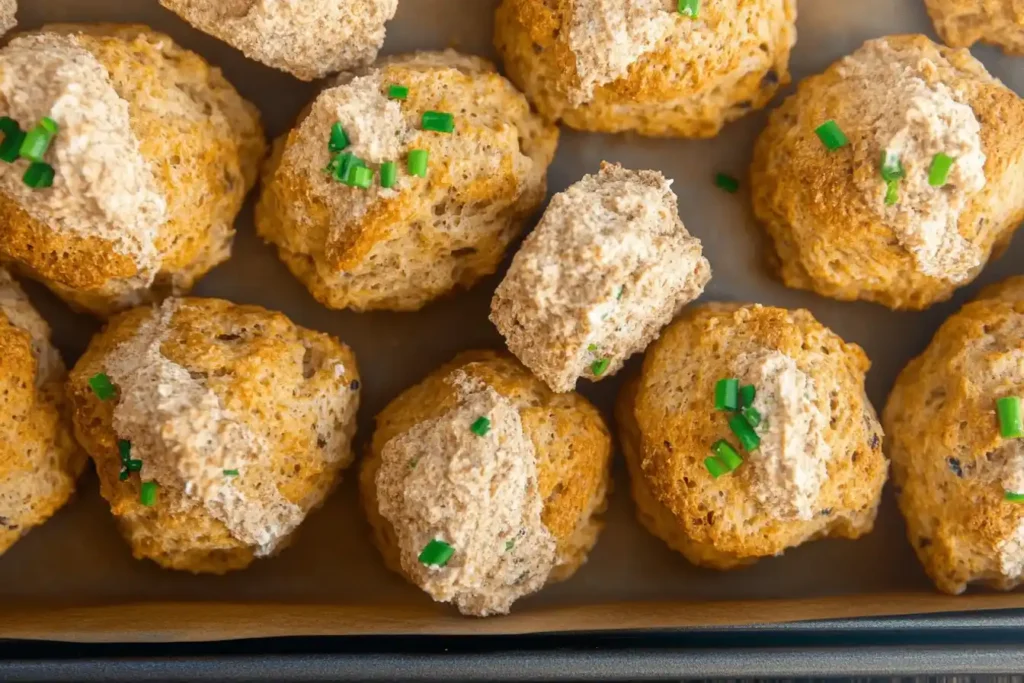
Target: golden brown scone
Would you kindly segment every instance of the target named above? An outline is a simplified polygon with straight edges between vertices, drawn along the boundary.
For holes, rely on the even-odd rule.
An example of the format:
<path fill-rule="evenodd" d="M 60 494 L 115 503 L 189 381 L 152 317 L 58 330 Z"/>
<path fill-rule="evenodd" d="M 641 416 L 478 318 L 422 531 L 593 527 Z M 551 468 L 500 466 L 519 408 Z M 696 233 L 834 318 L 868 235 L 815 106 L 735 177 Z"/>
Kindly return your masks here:
<path fill-rule="evenodd" d="M 757 305 L 711 304 L 689 309 L 649 348 L 640 376 L 626 385 L 616 408 L 640 522 L 694 564 L 726 570 L 782 553 L 788 548 L 823 537 L 858 538 L 871 530 L 887 472 L 877 416 L 864 391 L 864 378 L 870 363 L 860 347 L 845 342 L 803 310 L 790 311 Z M 729 377 L 756 388 L 753 406 L 762 420 L 755 429 L 761 443 L 749 453 L 742 449 L 729 424 L 732 413 L 715 409 L 716 382 Z M 744 459 L 735 469 L 715 477 L 705 462 L 721 439 Z"/>
<path fill-rule="evenodd" d="M 240 50 L 249 58 L 290 73 L 303 80 L 310 80 L 371 62 L 384 42 L 386 22 L 392 18 L 397 10 L 398 0 L 303 0 L 295 2 L 282 2 L 278 0 L 160 0 L 161 5 L 175 12 L 198 29 L 210 34 Z"/>
<path fill-rule="evenodd" d="M 457 287 L 468 287 L 497 268 L 507 247 L 545 197 L 547 168 L 554 156 L 558 132 L 532 113 L 526 99 L 485 60 L 451 52 L 421 53 L 385 60 L 359 76 L 346 76 L 320 94 L 294 129 L 277 143 L 266 168 L 262 194 L 256 212 L 257 230 L 267 240 L 277 246 L 282 260 L 320 302 L 331 308 L 415 310 Z M 374 171 L 368 189 L 346 185 L 325 171 L 335 155 L 327 147 L 336 123 L 341 125 L 351 143 L 344 153 L 355 155 Z M 421 130 L 421 115 L 431 110 L 455 114 L 455 132 L 448 134 Z M 407 173 L 407 155 L 417 149 L 429 152 L 429 164 L 425 179 Z M 380 187 L 379 167 L 387 161 L 397 162 L 397 180 L 393 189 Z M 389 85 L 409 87 L 407 100 L 388 99 Z"/>
<path fill-rule="evenodd" d="M 1024 101 L 994 78 L 966 51 L 943 47 L 918 34 L 873 39 L 820 74 L 802 81 L 797 92 L 775 111 L 755 147 L 752 174 L 754 211 L 773 239 L 781 276 L 787 286 L 811 290 L 839 300 L 867 299 L 897 309 L 922 309 L 950 297 L 955 289 L 974 280 L 991 255 L 1001 253 L 1024 214 L 1024 139 L 1015 133 L 1024 125 Z M 834 120 L 850 143 L 832 151 L 816 137 L 815 129 Z M 940 153 L 955 159 L 945 181 L 934 187 L 929 176 L 933 161 Z M 883 177 L 882 160 L 886 153 L 897 177 L 890 183 Z"/>
<path fill-rule="evenodd" d="M 548 120 L 560 120 L 574 129 L 607 132 L 635 131 L 649 136 L 712 137 L 727 123 L 766 105 L 780 86 L 789 82 L 788 58 L 796 37 L 796 0 L 721 0 L 701 3 L 697 18 L 680 15 L 676 0 L 586 0 L 503 0 L 496 14 L 495 43 L 509 75 Z"/>
<path fill-rule="evenodd" d="M 0 257 L 17 270 L 44 283 L 72 305 L 104 316 L 138 303 L 189 290 L 196 279 L 229 256 L 234 220 L 246 193 L 254 183 L 265 143 L 257 111 L 199 56 L 177 46 L 169 37 L 142 26 L 96 25 L 52 25 L 40 32 L 17 37 L 0 51 L 0 108 L 26 131 L 35 127 L 42 117 L 52 118 L 60 128 L 44 158 L 55 170 L 52 188 L 31 189 L 22 180 L 30 161 L 0 164 Z"/>
<path fill-rule="evenodd" d="M 605 509 L 612 441 L 600 413 L 578 393 L 555 394 L 507 353 L 464 352 L 395 399 L 379 414 L 369 455 L 363 462 L 360 479 L 363 503 L 386 564 L 441 602 L 453 602 L 463 614 L 481 616 L 508 612 L 514 600 L 571 575 L 584 563 L 602 526 L 596 516 Z M 454 552 L 446 559 L 445 546 Z"/>
<path fill-rule="evenodd" d="M 1024 54 L 1024 7 L 1016 0 L 924 0 L 927 9 L 936 31 L 944 42 L 952 47 L 967 48 L 979 41 L 997 45 L 1010 54 Z"/>
<path fill-rule="evenodd" d="M 85 465 L 86 457 L 72 437 L 70 419 L 62 386 L 66 372 L 58 351 L 51 344 L 49 327 L 34 309 L 25 294 L 4 270 L 0 268 L 0 556 L 34 527 L 44 522 L 66 503 L 74 491 L 75 482 Z"/>
<path fill-rule="evenodd" d="M 958 595 L 971 583 L 980 582 L 1006 591 L 1020 585 L 1024 574 L 1024 504 L 1005 499 L 1006 492 L 1024 493 L 1024 438 L 1002 438 L 997 412 L 997 400 L 1010 396 L 1024 397 L 1024 277 L 1015 277 L 987 290 L 944 323 L 924 353 L 910 362 L 897 379 L 884 413 L 898 499 L 907 524 L 908 537 L 927 572 L 940 590 Z"/>
<path fill-rule="evenodd" d="M 67 390 L 73 406 L 76 435 L 95 462 L 103 493 L 136 558 L 148 558 L 167 568 L 219 574 L 248 566 L 254 558 L 272 555 L 285 546 L 308 512 L 321 504 L 353 459 L 351 446 L 359 397 L 359 376 L 353 352 L 333 337 L 298 327 L 280 313 L 215 299 L 171 299 L 158 306 L 137 308 L 119 315 L 96 337 L 71 373 Z M 156 501 L 146 506 L 143 491 L 156 484 Z M 109 396 L 93 387 L 106 379 L 113 388 Z M 124 450 L 136 466 L 123 467 Z"/>

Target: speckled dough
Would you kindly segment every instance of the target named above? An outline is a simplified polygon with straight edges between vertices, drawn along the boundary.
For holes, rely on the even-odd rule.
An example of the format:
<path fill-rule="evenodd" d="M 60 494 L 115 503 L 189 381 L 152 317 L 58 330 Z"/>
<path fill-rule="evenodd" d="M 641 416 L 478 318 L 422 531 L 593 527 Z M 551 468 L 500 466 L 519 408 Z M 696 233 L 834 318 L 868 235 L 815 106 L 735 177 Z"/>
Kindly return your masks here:
<path fill-rule="evenodd" d="M 310 80 L 372 62 L 385 39 L 385 23 L 394 17 L 399 0 L 159 0 L 163 6 L 177 13 L 195 27 L 229 43 L 250 58 L 294 75 L 303 80 Z"/>
<path fill-rule="evenodd" d="M 247 192 L 255 182 L 265 143 L 256 108 L 241 99 L 220 73 L 195 54 L 181 49 L 169 37 L 142 26 L 94 25 L 52 25 L 40 33 L 19 36 L 0 52 L 0 105 L 25 128 L 32 128 L 42 115 L 53 117 L 61 128 L 45 158 L 57 171 L 51 189 L 32 190 L 19 183 L 28 161 L 0 167 L 0 258 L 16 269 L 44 283 L 72 305 L 103 316 L 168 294 L 187 292 L 198 278 L 228 257 L 234 231 L 233 222 Z"/>
<path fill-rule="evenodd" d="M 579 376 L 595 381 L 614 375 L 632 354 L 642 352 L 682 307 L 699 296 L 710 278 L 710 266 L 702 254 L 701 242 L 689 234 L 678 215 L 677 199 L 663 175 L 655 171 L 632 171 L 604 162 L 598 174 L 590 175 L 553 197 L 541 221 L 517 253 L 492 302 L 491 318 L 515 355 L 556 392 L 572 391 Z"/>
<path fill-rule="evenodd" d="M 872 529 L 887 471 L 879 423 L 863 388 L 869 361 L 858 346 L 846 343 L 803 310 L 792 311 L 755 305 L 711 304 L 688 309 L 648 350 L 640 376 L 628 383 L 621 393 L 616 411 L 640 521 L 653 533 L 696 565 L 728 570 L 822 537 L 858 538 Z M 714 409 L 715 383 L 726 377 L 739 377 L 742 383 L 755 383 L 758 393 L 754 405 L 761 410 L 761 447 L 753 453 L 743 453 L 729 428 L 726 413 Z M 713 443 L 724 438 L 743 454 L 744 462 L 734 471 L 714 479 L 704 464 Z"/>
<path fill-rule="evenodd" d="M 150 559 L 167 568 L 218 574 L 248 566 L 254 558 L 272 555 L 285 546 L 308 512 L 321 504 L 353 459 L 351 446 L 359 397 L 359 374 L 352 352 L 335 338 L 295 326 L 282 314 L 214 299 L 169 299 L 159 306 L 133 309 L 118 316 L 93 341 L 72 372 L 68 384 L 77 437 L 94 460 L 104 495 L 136 557 Z M 118 440 L 131 442 L 131 457 L 142 460 L 142 471 L 121 482 Z M 102 402 L 89 387 L 88 380 L 105 372 L 117 389 L 116 397 Z M 142 481 L 159 484 L 157 503 L 148 508 L 139 502 Z"/>
<path fill-rule="evenodd" d="M 952 47 L 967 48 L 980 41 L 996 45 L 1011 54 L 1024 54 L 1024 4 L 1017 0 L 924 0 L 936 31 L 944 42 Z"/>
<path fill-rule="evenodd" d="M 789 83 L 788 58 L 796 37 L 796 0 L 725 0 L 701 3 L 699 18 L 693 19 L 678 14 L 676 0 L 639 0 L 627 3 L 614 0 L 504 0 L 497 11 L 495 42 L 510 78 L 524 91 L 544 116 L 577 129 L 606 132 L 634 131 L 651 136 L 710 137 L 716 135 L 724 124 L 767 104 L 781 84 Z"/>
<path fill-rule="evenodd" d="M 1011 133 L 1024 126 L 1024 101 L 994 78 L 966 51 L 942 47 L 917 34 L 872 40 L 819 75 L 803 80 L 797 92 L 772 113 L 769 124 L 756 143 L 752 172 L 754 212 L 773 239 L 781 277 L 788 286 L 811 290 L 839 300 L 867 299 L 897 309 L 921 309 L 950 297 L 956 288 L 973 281 L 992 254 L 999 254 L 1024 216 L 1024 139 Z M 883 152 L 890 147 L 902 150 L 905 178 L 899 181 L 896 205 L 885 204 L 886 188 L 880 169 Z M 931 161 L 939 151 L 957 157 L 946 184 L 935 189 L 927 182 Z M 830 152 L 816 137 L 815 128 L 833 119 L 849 139 L 849 145 Z"/>
<path fill-rule="evenodd" d="M 17 4 L 16 0 L 0 0 L 0 36 L 14 28 L 17 24 L 16 18 L 17 8 Z"/>
<path fill-rule="evenodd" d="M 414 310 L 457 287 L 467 287 L 496 270 L 508 246 L 542 202 L 546 191 L 546 171 L 554 156 L 558 132 L 532 113 L 526 99 L 485 60 L 451 53 L 421 53 L 385 60 L 359 76 L 348 75 L 321 93 L 288 136 L 278 140 L 265 172 L 263 191 L 256 212 L 257 232 L 276 246 L 283 261 L 321 303 L 332 308 Z M 341 123 L 352 143 L 350 150 L 375 171 L 373 185 L 367 190 L 344 185 L 323 172 L 331 158 L 327 145 L 333 124 Z M 427 109 L 454 113 L 456 130 L 452 135 L 421 130 L 421 116 Z M 423 148 L 430 154 L 427 178 L 412 177 L 406 172 L 408 151 Z M 398 163 L 398 183 L 391 189 L 380 188 L 378 166 L 389 159 Z M 409 86 L 408 99 L 401 101 L 386 98 L 390 83 Z"/>
<path fill-rule="evenodd" d="M 569 578 L 582 564 L 596 541 L 609 483 L 611 437 L 598 411 L 578 394 L 554 394 L 508 354 L 483 351 L 463 353 L 399 396 L 380 413 L 368 457 L 363 462 L 360 483 L 364 506 L 387 565 L 440 601 L 452 601 L 463 613 L 480 616 L 507 612 L 514 600 L 551 582 Z M 417 560 L 422 547 L 437 537 L 451 544 L 455 552 L 445 567 L 426 567 Z M 494 418 L 486 435 L 479 436 L 470 430 L 479 411 Z M 467 529 L 465 520 L 482 520 Z M 414 445 L 422 446 L 408 462 Z M 449 492 L 438 501 L 438 491 Z"/>
<path fill-rule="evenodd" d="M 962 593 L 970 582 L 981 582 L 1004 591 L 1017 587 L 1024 577 L 1024 505 L 1003 500 L 1005 491 L 1024 492 L 1024 439 L 1003 439 L 1000 434 L 995 402 L 1000 398 L 1024 394 L 1024 277 L 1015 277 L 988 289 L 944 323 L 924 353 L 910 362 L 900 375 L 889 398 L 884 417 L 900 507 L 906 519 L 908 537 L 924 567 L 939 589 L 952 594 Z"/>
<path fill-rule="evenodd" d="M 65 369 L 58 352 L 51 344 L 49 327 L 33 308 L 27 297 L 5 271 L 0 268 L 0 556 L 34 527 L 44 522 L 68 501 L 75 488 L 75 481 L 85 466 L 86 456 L 72 437 L 70 420 L 63 389 Z"/>

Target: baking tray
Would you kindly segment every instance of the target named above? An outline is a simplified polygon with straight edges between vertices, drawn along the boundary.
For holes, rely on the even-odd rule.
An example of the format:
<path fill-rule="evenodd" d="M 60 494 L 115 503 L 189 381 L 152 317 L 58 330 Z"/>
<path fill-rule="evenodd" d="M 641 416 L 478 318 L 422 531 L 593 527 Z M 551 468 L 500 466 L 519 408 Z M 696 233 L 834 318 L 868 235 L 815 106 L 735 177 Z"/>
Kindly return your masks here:
<path fill-rule="evenodd" d="M 818 541 L 745 569 L 722 574 L 693 567 L 636 524 L 621 462 L 616 463 L 616 482 L 605 530 L 589 562 L 573 579 L 516 603 L 512 616 L 485 620 L 464 619 L 386 571 L 370 541 L 351 475 L 324 508 L 310 515 L 294 545 L 277 557 L 225 577 L 199 577 L 161 570 L 151 563 L 135 561 L 117 533 L 91 473 L 81 480 L 79 497 L 45 525 L 28 535 L 0 560 L 0 637 L 83 642 L 161 642 L 328 635 L 499 635 L 687 628 L 699 631 L 743 625 L 1024 607 L 1024 594 L 980 592 L 957 598 L 936 594 L 914 557 L 890 494 L 886 496 L 875 532 L 858 541 Z M 741 119 L 711 141 L 678 141 L 564 132 L 550 176 L 550 192 L 560 191 L 608 159 L 636 168 L 658 168 L 674 181 L 684 223 L 702 241 L 715 273 L 704 300 L 747 300 L 790 307 L 806 307 L 846 339 L 861 344 L 875 364 L 867 379 L 869 396 L 880 408 L 899 368 L 924 347 L 939 324 L 982 285 L 1022 271 L 1022 240 L 953 300 L 921 313 L 894 313 L 876 305 L 835 302 L 782 287 L 762 265 L 767 242 L 753 220 L 745 188 L 734 196 L 714 189 L 711 177 L 720 170 L 745 179 L 754 139 L 765 123 L 764 112 Z M 298 324 L 336 334 L 355 349 L 365 378 L 359 437 L 369 437 L 374 413 L 405 388 L 462 349 L 501 346 L 501 339 L 487 321 L 488 301 L 499 277 L 413 314 L 336 312 L 319 306 L 252 232 L 251 199 L 239 221 L 233 258 L 202 281 L 195 292 L 284 311 Z M 150 0 L 22 0 L 19 18 L 24 29 L 52 21 L 129 21 L 149 23 L 220 66 L 242 94 L 260 106 L 270 135 L 282 134 L 318 88 L 251 62 L 226 45 L 193 30 Z M 868 38 L 894 32 L 932 31 L 920 0 L 802 0 L 792 68 L 796 79 L 818 71 Z M 401 0 L 399 14 L 390 26 L 385 53 L 450 47 L 494 57 L 490 41 L 494 0 Z M 99 323 L 72 313 L 40 287 L 30 286 L 31 295 L 54 328 L 56 341 L 70 363 L 79 355 Z M 1024 62 L 984 48 L 977 51 L 991 71 L 1020 93 L 1024 87 Z M 609 415 L 619 380 L 583 385 L 583 392 Z"/>

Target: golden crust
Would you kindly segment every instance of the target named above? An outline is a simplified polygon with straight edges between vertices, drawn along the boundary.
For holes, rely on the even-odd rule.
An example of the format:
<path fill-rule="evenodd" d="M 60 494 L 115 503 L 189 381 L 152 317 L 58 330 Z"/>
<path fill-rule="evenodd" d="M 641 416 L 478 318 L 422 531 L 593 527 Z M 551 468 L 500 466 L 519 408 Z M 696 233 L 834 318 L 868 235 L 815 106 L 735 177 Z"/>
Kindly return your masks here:
<path fill-rule="evenodd" d="M 149 292 L 143 294 L 147 300 L 187 292 L 197 279 L 228 257 L 234 232 L 233 223 L 249 189 L 255 184 L 258 166 L 267 148 L 256 107 L 243 100 L 217 69 L 209 66 L 201 57 L 176 45 L 170 37 L 141 25 L 57 24 L 44 27 L 44 31 L 78 35 L 80 43 L 107 69 L 118 95 L 128 102 L 133 133 L 139 141 L 142 155 L 151 165 L 168 206 L 168 219 L 155 239 L 161 265 Z M 106 240 L 56 231 L 31 217 L 9 197 L 0 193 L 0 257 L 17 270 L 44 283 L 72 305 L 105 317 L 132 304 L 135 285 L 126 281 L 139 273 L 131 258 L 115 252 Z M 171 115 L 160 104 L 171 102 L 205 114 L 199 118 Z"/>
<path fill-rule="evenodd" d="M 654 534 L 695 564 L 723 570 L 741 566 L 821 537 L 857 538 L 871 530 L 887 472 L 877 417 L 864 392 L 864 377 L 870 363 L 859 346 L 846 343 L 803 310 L 790 311 L 756 305 L 711 304 L 688 309 L 647 352 L 640 376 L 627 383 L 618 400 L 616 412 L 640 521 Z M 818 501 L 820 513 L 810 520 L 781 520 L 766 514 L 750 491 L 746 468 L 714 480 L 703 464 L 712 443 L 728 435 L 723 418 L 712 407 L 715 381 L 731 374 L 730 361 L 740 354 L 765 348 L 781 351 L 795 360 L 800 369 L 829 392 L 819 391 L 818 403 L 833 415 L 826 437 L 833 453 Z"/>
<path fill-rule="evenodd" d="M 958 285 L 920 272 L 912 255 L 896 241 L 894 233 L 869 207 L 854 182 L 853 168 L 877 160 L 856 159 L 857 140 L 873 134 L 875 123 L 857 112 L 863 102 L 835 63 L 821 74 L 802 80 L 793 96 L 772 112 L 768 125 L 756 143 L 751 173 L 754 212 L 774 242 L 773 262 L 786 285 L 841 300 L 869 300 L 894 309 L 922 309 L 950 297 Z M 1024 127 L 1024 101 L 989 75 L 969 53 L 940 46 L 921 35 L 904 35 L 885 38 L 895 50 L 912 53 L 937 65 L 934 78 L 954 88 L 972 108 L 980 124 L 987 182 L 983 190 L 971 195 L 958 223 L 961 236 L 980 248 L 985 257 L 1001 254 L 1024 215 L 1024 143 L 1006 132 Z M 841 122 L 851 145 L 824 154 L 813 128 L 830 118 Z"/>
<path fill-rule="evenodd" d="M 453 407 L 457 398 L 454 388 L 444 381 L 454 370 L 461 369 L 470 377 L 483 381 L 518 407 L 524 430 L 534 444 L 537 457 L 538 488 L 544 503 L 541 520 L 556 540 L 556 553 L 560 563 L 552 572 L 549 582 L 567 579 L 584 563 L 602 525 L 597 515 L 603 511 L 610 482 L 611 437 L 602 417 L 595 407 L 576 393 L 556 394 L 534 377 L 510 354 L 487 351 L 463 352 L 393 400 L 377 417 L 377 426 L 360 474 L 360 486 L 363 505 L 374 532 L 374 540 L 390 569 L 401 574 L 397 537 L 389 522 L 380 515 L 376 492 L 376 477 L 385 443 L 425 420 L 437 418 Z"/>
<path fill-rule="evenodd" d="M 566 93 L 579 82 L 575 57 L 569 46 L 565 20 L 573 0 L 504 0 L 496 12 L 495 43 L 510 77 L 548 120 L 560 120 L 575 129 L 603 132 L 635 131 L 649 136 L 713 137 L 723 125 L 767 104 L 780 86 L 789 82 L 789 54 L 795 39 L 796 4 L 794 0 L 734 0 L 702 4 L 700 21 L 714 30 L 714 39 L 707 49 L 695 50 L 682 45 L 681 34 L 668 39 L 666 47 L 642 56 L 631 66 L 627 76 L 597 89 L 593 101 L 574 109 Z"/>
<path fill-rule="evenodd" d="M 273 477 L 280 495 L 305 510 L 319 506 L 340 479 L 341 470 L 353 462 L 351 451 L 332 463 L 325 459 L 317 437 L 316 416 L 301 409 L 298 400 L 324 391 L 347 392 L 360 381 L 356 361 L 350 349 L 333 337 L 296 326 L 285 315 L 254 306 L 242 306 L 217 299 L 182 299 L 160 353 L 205 381 L 218 398 L 269 443 L 271 460 L 260 467 Z M 90 388 L 87 380 L 104 369 L 106 359 L 137 334 L 141 325 L 154 315 L 154 308 L 140 307 L 117 315 L 93 341 L 70 374 L 67 390 L 72 406 L 76 437 L 94 460 L 104 498 L 137 559 L 150 559 L 167 568 L 217 574 L 247 567 L 254 558 L 254 549 L 233 537 L 224 523 L 207 514 L 202 505 L 144 507 L 139 501 L 140 481 L 137 476 L 123 482 L 119 480 L 121 465 L 112 420 L 119 398 L 101 402 Z M 354 428 L 354 405 L 350 414 L 338 417 L 338 427 L 351 437 Z M 344 367 L 342 375 L 335 371 L 336 364 Z M 278 551 L 291 541 L 289 537 L 278 547 Z M 255 499 L 260 493 L 248 491 Z"/>
<path fill-rule="evenodd" d="M 976 42 L 981 41 L 999 46 L 1007 53 L 1017 55 L 1024 54 L 1024 14 L 1013 0 L 925 0 L 925 4 L 936 31 L 944 42 L 952 47 L 969 48 Z"/>

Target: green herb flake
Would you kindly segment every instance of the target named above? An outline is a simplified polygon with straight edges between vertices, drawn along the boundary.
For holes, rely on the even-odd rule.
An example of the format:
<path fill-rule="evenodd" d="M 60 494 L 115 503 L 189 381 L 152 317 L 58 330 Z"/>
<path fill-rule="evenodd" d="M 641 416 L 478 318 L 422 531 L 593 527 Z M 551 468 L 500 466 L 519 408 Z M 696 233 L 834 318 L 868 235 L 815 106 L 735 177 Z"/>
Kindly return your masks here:
<path fill-rule="evenodd" d="M 596 377 L 602 376 L 606 371 L 610 365 L 610 359 L 606 358 L 601 358 L 594 361 L 591 365 L 591 372 Z"/>
<path fill-rule="evenodd" d="M 101 401 L 105 401 L 114 397 L 116 393 L 114 386 L 107 374 L 103 373 L 99 373 L 89 378 L 88 383 L 93 392 Z"/>
<path fill-rule="evenodd" d="M 448 543 L 435 539 L 429 542 L 420 553 L 418 559 L 421 564 L 428 566 L 442 567 L 446 565 L 454 554 L 454 550 Z"/>
<path fill-rule="evenodd" d="M 491 423 L 490 419 L 484 416 L 481 416 L 471 424 L 470 430 L 475 434 L 481 437 L 485 436 L 489 431 L 491 427 Z"/>

